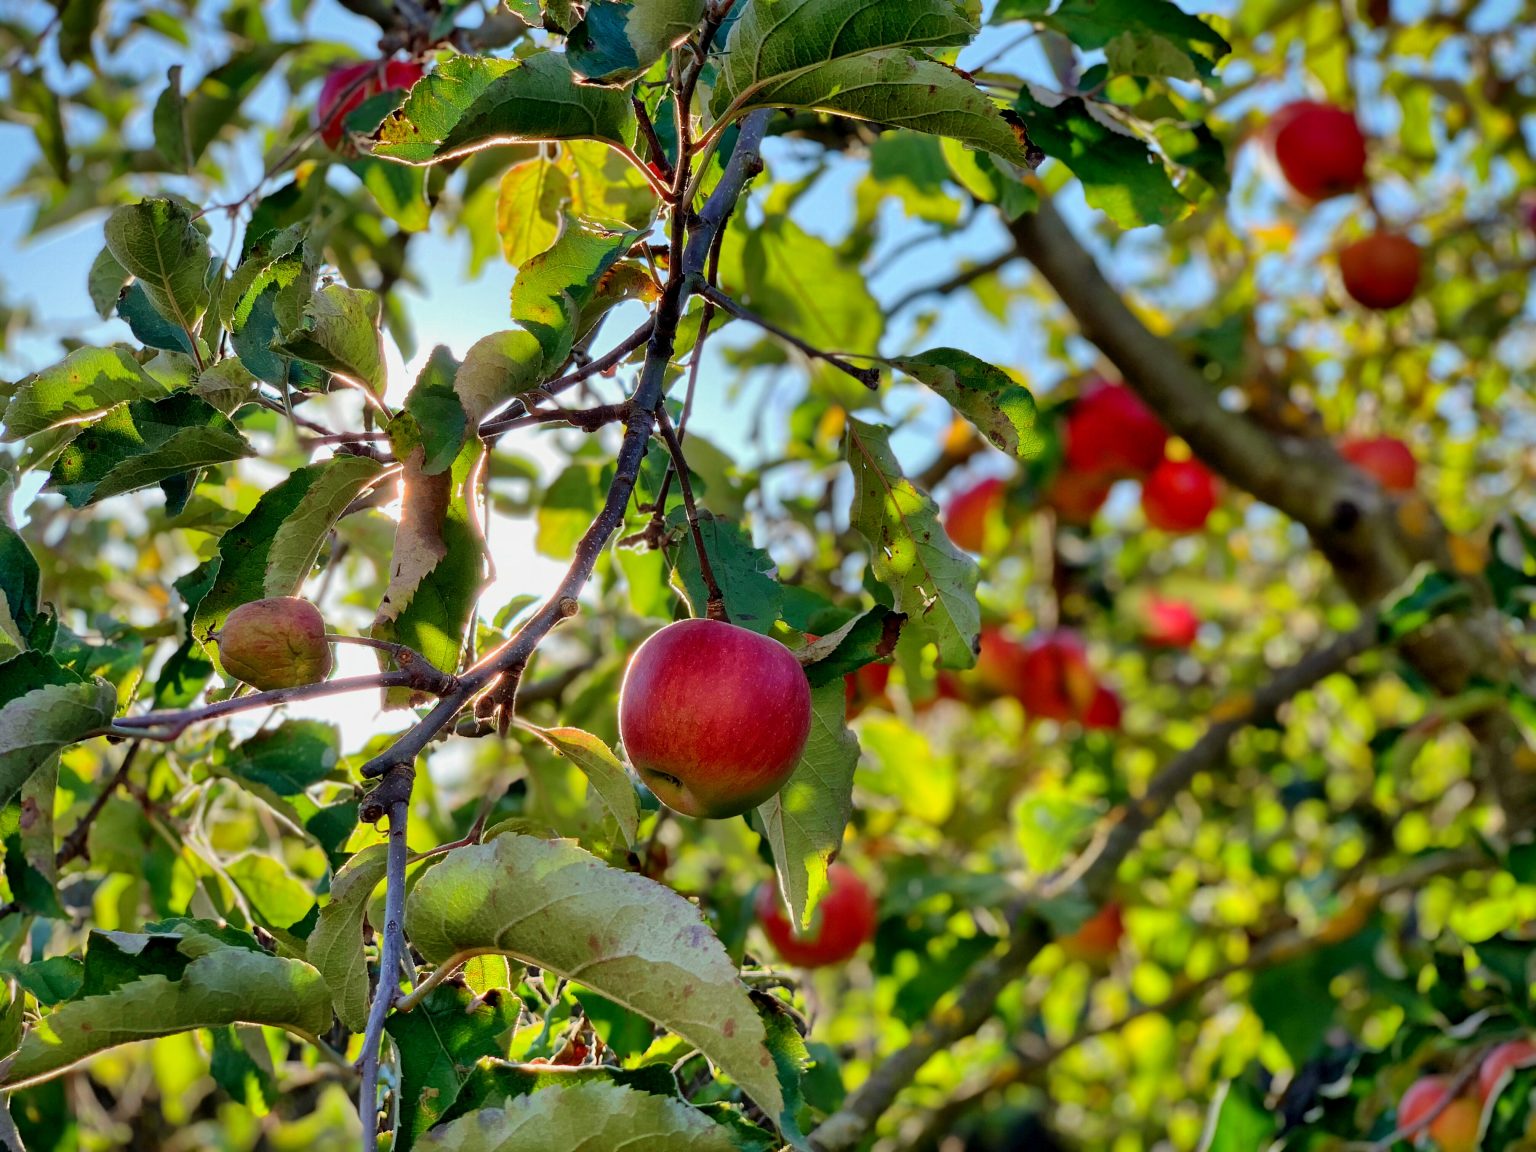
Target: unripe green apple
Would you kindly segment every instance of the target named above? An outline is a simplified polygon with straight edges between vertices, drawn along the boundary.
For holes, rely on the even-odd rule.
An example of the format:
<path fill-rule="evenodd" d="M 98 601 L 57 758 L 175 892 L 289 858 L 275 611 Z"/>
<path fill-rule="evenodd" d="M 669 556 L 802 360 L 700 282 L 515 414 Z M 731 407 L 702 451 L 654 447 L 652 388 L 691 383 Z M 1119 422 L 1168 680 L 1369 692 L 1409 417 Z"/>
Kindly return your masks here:
<path fill-rule="evenodd" d="M 229 614 L 217 635 L 219 659 L 226 673 L 260 690 L 289 688 L 320 682 L 332 671 L 332 654 L 326 638 L 326 623 L 317 608 L 306 600 L 293 597 L 273 597 L 241 605 Z"/>
<path fill-rule="evenodd" d="M 619 700 L 619 726 L 626 753 L 641 778 L 669 808 L 686 815 L 717 819 L 743 814 L 776 794 L 796 768 L 811 728 L 811 698 L 806 676 L 788 648 L 770 638 L 724 622 L 696 618 L 670 624 L 647 639 L 637 650 L 626 673 Z"/>

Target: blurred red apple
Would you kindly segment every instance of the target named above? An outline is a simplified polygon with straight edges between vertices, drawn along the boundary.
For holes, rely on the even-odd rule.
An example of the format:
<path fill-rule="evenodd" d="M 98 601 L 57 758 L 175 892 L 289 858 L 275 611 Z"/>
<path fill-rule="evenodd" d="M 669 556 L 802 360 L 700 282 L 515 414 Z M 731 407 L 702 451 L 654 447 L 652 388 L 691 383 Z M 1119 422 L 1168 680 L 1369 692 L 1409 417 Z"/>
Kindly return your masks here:
<path fill-rule="evenodd" d="M 1066 523 L 1082 526 L 1089 525 L 1110 494 L 1114 481 L 1114 476 L 1097 473 L 1076 472 L 1063 468 L 1057 472 L 1045 496 L 1045 503 L 1055 510 L 1060 520 Z"/>
<path fill-rule="evenodd" d="M 1475 1099 L 1463 1096 L 1454 1100 L 1428 1124 L 1428 1135 L 1441 1152 L 1474 1152 L 1478 1148 L 1481 1123 L 1481 1107 Z"/>
<path fill-rule="evenodd" d="M 960 493 L 949 503 L 944 516 L 944 527 L 947 534 L 958 547 L 971 552 L 981 552 L 985 545 L 987 525 L 995 510 L 1001 508 L 1005 498 L 1005 485 L 1001 479 L 987 478 Z"/>
<path fill-rule="evenodd" d="M 1479 1069 L 1478 1080 L 1479 1098 L 1485 1102 L 1493 1095 L 1504 1075 L 1512 1069 L 1536 1063 L 1536 1046 L 1526 1040 L 1515 1040 L 1499 1044 L 1485 1057 Z"/>
<path fill-rule="evenodd" d="M 794 771 L 809 734 L 811 719 L 810 689 L 800 665 L 787 648 L 770 638 L 724 622 L 696 618 L 674 623 L 653 634 L 636 651 L 627 669 L 619 699 L 619 726 L 625 749 L 639 776 L 666 805 L 686 815 L 715 819 L 743 814 L 775 794 Z"/>
<path fill-rule="evenodd" d="M 1210 472 L 1195 460 L 1176 461 L 1164 459 L 1143 482 L 1142 505 L 1148 521 L 1152 526 L 1171 532 L 1193 532 L 1203 527 L 1217 503 L 1216 481 Z"/>
<path fill-rule="evenodd" d="M 1341 455 L 1356 467 L 1372 476 L 1388 491 L 1410 491 L 1416 486 L 1417 465 L 1415 458 L 1406 444 L 1393 437 L 1370 438 L 1352 438 L 1341 441 L 1338 446 Z"/>
<path fill-rule="evenodd" d="M 1153 469 L 1162 456 L 1167 433 L 1157 418 L 1130 389 L 1120 384 L 1098 380 L 1087 386 L 1068 411 L 1064 430 L 1066 471 L 1082 474 L 1098 474 L 1101 478 L 1122 475 L 1142 475 Z"/>
<path fill-rule="evenodd" d="M 1397 1123 L 1399 1128 L 1412 1128 L 1438 1107 L 1448 1094 L 1450 1085 L 1450 1078 L 1443 1075 L 1429 1075 L 1416 1080 L 1401 1097 L 1397 1110 Z"/>
<path fill-rule="evenodd" d="M 1122 718 L 1122 706 L 1118 695 L 1112 690 L 1099 684 L 1089 705 L 1082 716 L 1082 723 L 1085 728 L 1091 730 L 1107 730 L 1114 731 L 1120 729 Z"/>
<path fill-rule="evenodd" d="M 873 935 L 877 920 L 876 904 L 863 880 L 846 864 L 834 863 L 828 869 L 829 888 L 813 915 L 812 927 L 804 934 L 797 932 L 786 912 L 775 884 L 765 883 L 758 888 L 755 899 L 756 915 L 775 951 L 788 963 L 807 969 L 845 962 Z"/>
<path fill-rule="evenodd" d="M 1100 686 L 1088 662 L 1086 648 L 1077 634 L 1068 630 L 1057 630 L 1034 638 L 1027 644 L 1018 666 L 1018 687 L 1015 694 L 1031 717 L 1061 721 L 1083 720 L 1098 698 Z"/>
<path fill-rule="evenodd" d="M 1338 258 L 1345 290 L 1357 303 L 1374 310 L 1388 310 L 1399 306 L 1413 297 L 1420 279 L 1422 259 L 1420 249 L 1413 241 L 1399 234 L 1378 232 L 1346 245 L 1339 251 Z"/>
<path fill-rule="evenodd" d="M 333 150 L 338 148 L 344 139 L 346 118 L 367 100 L 386 91 L 411 88 L 423 75 L 423 68 L 418 63 L 407 61 L 366 61 L 336 69 L 327 76 L 322 86 L 316 108 L 316 122 L 319 126 L 322 140 Z"/>
<path fill-rule="evenodd" d="M 1102 963 L 1117 955 L 1124 933 L 1123 908 L 1118 902 L 1110 901 L 1105 904 L 1073 933 L 1058 939 L 1057 943 L 1070 958 L 1092 963 Z"/>
<path fill-rule="evenodd" d="M 1352 191 L 1364 182 L 1367 156 L 1365 139 L 1353 113 L 1332 105 L 1310 101 L 1298 101 L 1283 106 L 1269 122 L 1263 135 L 1263 142 L 1287 183 L 1304 199 L 1318 201 Z"/>
<path fill-rule="evenodd" d="M 890 677 L 891 665 L 882 663 L 873 663 L 864 666 L 845 676 L 846 715 L 850 720 L 868 707 L 879 706 L 890 707 L 887 692 Z"/>
<path fill-rule="evenodd" d="M 1150 595 L 1142 603 L 1142 638 L 1145 643 L 1156 647 L 1189 648 L 1197 638 L 1200 622 L 1193 608 L 1187 602 Z"/>

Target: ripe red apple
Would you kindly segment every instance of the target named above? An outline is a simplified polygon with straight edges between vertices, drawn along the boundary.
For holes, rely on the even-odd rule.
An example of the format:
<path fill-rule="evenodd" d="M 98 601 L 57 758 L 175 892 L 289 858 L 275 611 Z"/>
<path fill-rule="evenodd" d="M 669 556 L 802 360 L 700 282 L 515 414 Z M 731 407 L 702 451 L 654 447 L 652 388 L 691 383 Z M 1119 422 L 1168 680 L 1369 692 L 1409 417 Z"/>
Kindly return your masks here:
<path fill-rule="evenodd" d="M 1098 379 L 1086 387 L 1068 412 L 1064 430 L 1066 471 L 1097 474 L 1102 478 L 1123 475 L 1143 475 L 1152 469 L 1162 457 L 1167 433 L 1152 411 L 1126 386 Z"/>
<path fill-rule="evenodd" d="M 1399 1128 L 1412 1128 L 1437 1108 L 1448 1093 L 1450 1085 L 1450 1077 L 1442 1075 L 1429 1075 L 1416 1080 L 1401 1097 L 1397 1110 L 1397 1123 Z"/>
<path fill-rule="evenodd" d="M 1481 1125 L 1481 1107 L 1477 1100 L 1464 1096 L 1454 1100 L 1428 1124 L 1428 1133 L 1441 1152 L 1475 1152 L 1479 1142 L 1478 1138 Z"/>
<path fill-rule="evenodd" d="M 880 705 L 889 706 L 887 691 L 890 677 L 891 665 L 882 663 L 873 663 L 864 666 L 845 676 L 846 715 L 850 720 L 868 707 Z"/>
<path fill-rule="evenodd" d="M 1187 602 L 1150 595 L 1144 601 L 1141 608 L 1143 641 L 1150 646 L 1185 649 L 1190 647 L 1197 637 L 1200 621 L 1193 608 Z"/>
<path fill-rule="evenodd" d="M 1412 491 L 1416 484 L 1417 464 L 1412 452 L 1404 442 L 1391 436 L 1370 438 L 1353 438 L 1342 440 L 1338 446 L 1341 455 L 1356 467 L 1372 476 L 1388 491 Z"/>
<path fill-rule="evenodd" d="M 981 629 L 978 655 L 973 674 L 977 682 L 985 689 L 995 694 L 1018 697 L 1023 689 L 1026 651 L 1025 646 L 998 627 L 986 626 Z"/>
<path fill-rule="evenodd" d="M 994 511 L 1002 506 L 1005 496 L 1005 482 L 996 478 L 987 478 L 958 494 L 949 504 L 944 517 L 944 527 L 947 534 L 958 547 L 971 552 L 981 552 L 985 545 L 987 525 Z"/>
<path fill-rule="evenodd" d="M 1479 1098 L 1485 1102 L 1493 1095 L 1505 1073 L 1514 1068 L 1526 1066 L 1536 1062 L 1536 1046 L 1525 1040 L 1515 1040 L 1499 1044 L 1485 1057 L 1479 1069 L 1478 1080 Z"/>
<path fill-rule="evenodd" d="M 1082 715 L 1082 723 L 1085 729 L 1117 731 L 1121 727 L 1122 715 L 1122 706 L 1118 695 L 1112 690 L 1099 684 L 1089 705 Z"/>
<path fill-rule="evenodd" d="M 796 932 L 773 883 L 762 884 L 754 897 L 757 917 L 774 949 L 786 962 L 801 967 L 811 968 L 840 963 L 852 957 L 873 934 L 877 920 L 876 904 L 864 881 L 847 865 L 833 862 L 828 871 L 829 888 L 814 913 L 812 927 L 804 935 Z"/>
<path fill-rule="evenodd" d="M 1210 472 L 1195 460 L 1176 461 L 1164 459 L 1143 482 L 1142 504 L 1147 520 L 1152 526 L 1171 532 L 1193 532 L 1203 527 L 1217 503 L 1216 481 Z"/>
<path fill-rule="evenodd" d="M 295 597 L 274 597 L 243 604 L 230 613 L 216 634 L 219 661 L 226 673 L 262 691 L 289 688 L 320 682 L 331 673 L 332 656 L 323 617 L 313 604 Z"/>
<path fill-rule="evenodd" d="M 1124 932 L 1123 909 L 1118 902 L 1111 901 L 1105 904 L 1073 933 L 1056 941 L 1070 958 L 1090 963 L 1102 963 L 1117 955 Z"/>
<path fill-rule="evenodd" d="M 1019 663 L 1017 697 L 1031 717 L 1061 721 L 1085 720 L 1097 700 L 1100 709 L 1096 718 L 1103 719 L 1106 702 L 1099 699 L 1101 687 L 1089 664 L 1086 649 L 1078 635 L 1068 630 L 1057 630 L 1034 638 L 1027 645 Z"/>
<path fill-rule="evenodd" d="M 316 119 L 323 142 L 333 150 L 341 146 L 345 133 L 344 122 L 348 116 L 368 99 L 386 91 L 411 88 L 423 75 L 423 68 L 417 63 L 409 61 L 366 61 L 336 69 L 325 78 L 316 106 Z"/>
<path fill-rule="evenodd" d="M 1338 258 L 1345 290 L 1357 303 L 1374 310 L 1387 310 L 1397 307 L 1411 299 L 1419 283 L 1421 272 L 1421 251 L 1411 239 L 1395 233 L 1377 232 L 1349 244 L 1340 250 Z"/>
<path fill-rule="evenodd" d="M 1077 472 L 1063 468 L 1057 472 L 1045 496 L 1045 503 L 1055 511 L 1062 522 L 1082 526 L 1088 526 L 1108 498 L 1114 482 L 1113 475 Z"/>
<path fill-rule="evenodd" d="M 811 719 L 810 691 L 803 670 L 787 648 L 770 638 L 724 622 L 696 618 L 670 624 L 648 638 L 636 651 L 627 669 L 619 699 L 619 726 L 625 749 L 639 776 L 667 806 L 685 815 L 719 819 L 742 814 L 773 796 L 794 771 L 809 734 Z"/>
<path fill-rule="evenodd" d="M 1365 139 L 1353 114 L 1334 105 L 1310 101 L 1298 101 L 1286 105 L 1277 112 L 1265 129 L 1263 142 L 1287 183 L 1304 199 L 1318 201 L 1352 191 L 1364 182 L 1367 155 Z"/>

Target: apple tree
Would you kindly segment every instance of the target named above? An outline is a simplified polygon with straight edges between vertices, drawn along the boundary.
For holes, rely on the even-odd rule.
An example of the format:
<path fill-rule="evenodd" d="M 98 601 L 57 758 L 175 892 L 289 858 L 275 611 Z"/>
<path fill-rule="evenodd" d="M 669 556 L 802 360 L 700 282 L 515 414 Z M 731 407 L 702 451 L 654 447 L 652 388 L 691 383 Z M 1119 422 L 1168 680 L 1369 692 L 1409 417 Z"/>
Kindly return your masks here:
<path fill-rule="evenodd" d="M 1513 1147 L 1530 1138 L 1536 1087 L 1536 754 L 1529 660 L 1536 545 L 1531 506 L 1536 38 L 1513 1 L 1155 0 L 360 0 L 279 6 L 252 0 L 29 0 L 0 17 L 9 216 L 23 232 L 0 272 L 0 885 L 0 1144 L 12 1149 L 883 1150 Z"/>

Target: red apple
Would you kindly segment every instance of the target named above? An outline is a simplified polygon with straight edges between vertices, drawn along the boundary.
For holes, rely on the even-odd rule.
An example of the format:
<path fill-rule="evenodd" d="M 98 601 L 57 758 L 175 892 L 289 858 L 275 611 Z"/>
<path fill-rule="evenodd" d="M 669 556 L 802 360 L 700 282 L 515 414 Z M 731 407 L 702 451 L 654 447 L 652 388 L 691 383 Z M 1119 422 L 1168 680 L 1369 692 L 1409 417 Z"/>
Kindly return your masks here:
<path fill-rule="evenodd" d="M 1316 201 L 1353 191 L 1365 181 L 1366 141 L 1353 114 L 1334 105 L 1310 101 L 1299 101 L 1283 106 L 1266 126 L 1263 141 L 1287 183 L 1303 198 Z"/>
<path fill-rule="evenodd" d="M 1106 704 L 1098 699 L 1101 687 L 1088 662 L 1086 649 L 1078 636 L 1069 630 L 1058 630 L 1034 638 L 1027 644 L 1019 665 L 1017 697 L 1031 717 L 1061 721 L 1084 720 L 1098 700 L 1100 710 L 1097 715 L 1102 720 Z"/>
<path fill-rule="evenodd" d="M 1197 637 L 1200 621 L 1193 608 L 1187 602 L 1150 595 L 1142 604 L 1142 640 L 1150 646 L 1185 649 L 1190 647 Z"/>
<path fill-rule="evenodd" d="M 846 713 L 849 720 L 868 707 L 883 705 L 889 707 L 889 699 L 887 695 L 891 666 L 883 663 L 874 663 L 863 666 L 845 676 Z"/>
<path fill-rule="evenodd" d="M 1504 1075 L 1511 1069 L 1536 1063 L 1536 1046 L 1525 1040 L 1515 1040 L 1500 1044 L 1490 1051 L 1481 1064 L 1478 1076 L 1479 1098 L 1485 1102 L 1493 1095 Z"/>
<path fill-rule="evenodd" d="M 1102 476 L 1142 475 L 1154 468 L 1162 456 L 1167 433 L 1157 418 L 1132 391 L 1122 385 L 1098 379 L 1086 387 L 1069 411 L 1065 423 L 1065 467 L 1070 472 L 1098 474 Z"/>
<path fill-rule="evenodd" d="M 1421 251 L 1411 239 L 1394 233 L 1378 232 L 1346 245 L 1339 251 L 1338 258 L 1345 290 L 1357 303 L 1374 310 L 1387 310 L 1397 307 L 1411 299 L 1419 283 L 1421 272 Z"/>
<path fill-rule="evenodd" d="M 1417 463 L 1411 451 L 1401 440 L 1391 437 L 1370 438 L 1353 438 L 1342 440 L 1338 446 L 1341 455 L 1353 465 L 1373 477 L 1388 491 L 1412 491 L 1416 485 Z"/>
<path fill-rule="evenodd" d="M 1411 1128 L 1440 1106 L 1441 1101 L 1447 1096 L 1450 1084 L 1450 1077 L 1442 1075 L 1429 1075 L 1416 1080 L 1401 1097 L 1397 1110 L 1397 1123 L 1399 1128 Z"/>
<path fill-rule="evenodd" d="M 322 140 L 333 150 L 341 145 L 345 135 L 344 123 L 347 117 L 368 99 L 386 91 L 411 88 L 423 75 L 422 65 L 409 61 L 366 61 L 336 69 L 329 74 L 323 83 L 316 107 L 316 122 L 319 126 Z"/>
<path fill-rule="evenodd" d="M 814 913 L 812 926 L 804 935 L 796 931 L 773 884 L 762 884 L 754 897 L 757 917 L 774 949 L 786 962 L 801 967 L 811 968 L 840 963 L 852 957 L 873 934 L 877 920 L 877 905 L 863 880 L 847 865 L 833 862 L 828 871 L 829 888 Z"/>
<path fill-rule="evenodd" d="M 1215 479 L 1210 472 L 1195 460 L 1176 461 L 1164 459 L 1143 483 L 1142 504 L 1147 520 L 1152 526 L 1171 532 L 1192 532 L 1203 527 L 1217 503 L 1217 491 Z"/>
<path fill-rule="evenodd" d="M 1453 1100 L 1428 1126 L 1428 1133 L 1441 1152 L 1476 1152 L 1481 1124 L 1481 1107 L 1477 1100 L 1464 1096 Z"/>
<path fill-rule="evenodd" d="M 1089 705 L 1082 715 L 1082 723 L 1085 729 L 1117 731 L 1121 727 L 1122 715 L 1122 706 L 1118 695 L 1112 690 L 1100 684 L 1097 688 Z"/>
<path fill-rule="evenodd" d="M 981 629 L 978 655 L 974 670 L 975 679 L 985 689 L 995 694 L 1018 697 L 1023 690 L 1026 650 L 1022 644 L 997 627 L 987 626 Z"/>
<path fill-rule="evenodd" d="M 1114 481 L 1113 475 L 1076 472 L 1063 468 L 1057 472 L 1045 496 L 1045 503 L 1055 511 L 1062 522 L 1082 526 L 1089 525 L 1110 494 Z"/>
<path fill-rule="evenodd" d="M 637 649 L 627 669 L 619 699 L 619 726 L 625 749 L 642 780 L 672 809 L 686 815 L 719 819 L 742 814 L 773 796 L 794 771 L 810 732 L 811 694 L 802 668 L 787 648 L 770 638 L 724 622 L 696 619 L 672 623 L 654 634 Z"/>
<path fill-rule="evenodd" d="M 1111 901 L 1102 907 L 1073 933 L 1058 940 L 1058 944 L 1070 958 L 1091 963 L 1102 963 L 1116 955 L 1124 934 L 1123 909 L 1119 903 Z"/>
<path fill-rule="evenodd" d="M 981 552 L 985 543 L 987 525 L 994 511 L 1002 506 L 1005 496 L 1005 482 L 996 478 L 987 478 L 957 495 L 949 504 L 944 517 L 944 528 L 951 540 L 959 547 L 971 552 Z"/>
<path fill-rule="evenodd" d="M 230 613 L 217 633 L 219 663 L 228 674 L 262 691 L 296 687 L 323 681 L 332 671 L 332 656 L 323 617 L 313 604 L 295 597 L 274 597 L 243 604 Z"/>

